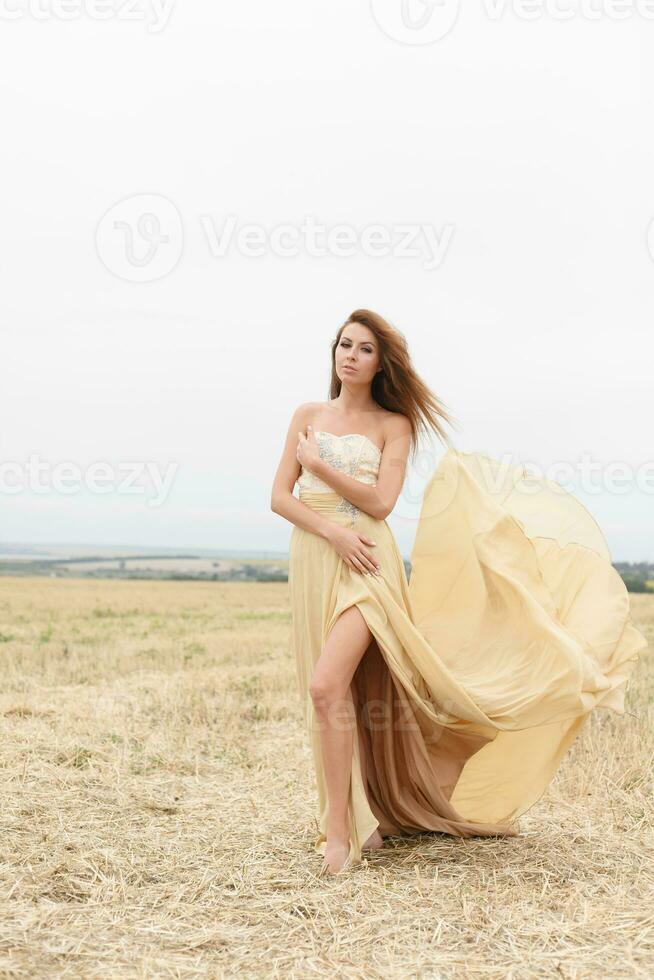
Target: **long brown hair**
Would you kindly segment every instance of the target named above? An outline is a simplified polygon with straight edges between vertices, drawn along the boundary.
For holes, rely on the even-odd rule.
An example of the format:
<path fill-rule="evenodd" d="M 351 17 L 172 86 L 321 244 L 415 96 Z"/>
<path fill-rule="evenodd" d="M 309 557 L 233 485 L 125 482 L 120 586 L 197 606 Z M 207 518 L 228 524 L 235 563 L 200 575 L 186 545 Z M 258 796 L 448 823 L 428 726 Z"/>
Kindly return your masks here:
<path fill-rule="evenodd" d="M 371 391 L 373 399 L 384 409 L 405 415 L 410 420 L 412 433 L 411 442 L 413 452 L 417 449 L 419 428 L 428 433 L 433 430 L 447 447 L 452 445 L 442 423 L 446 423 L 455 428 L 455 418 L 447 409 L 445 403 L 434 394 L 419 376 L 413 367 L 404 335 L 378 314 L 366 309 L 358 309 L 353 312 L 340 327 L 331 346 L 332 365 L 329 396 L 332 400 L 340 394 L 341 382 L 336 373 L 335 364 L 335 355 L 344 327 L 352 323 L 359 323 L 370 329 L 379 342 L 381 369 L 372 380 Z"/>

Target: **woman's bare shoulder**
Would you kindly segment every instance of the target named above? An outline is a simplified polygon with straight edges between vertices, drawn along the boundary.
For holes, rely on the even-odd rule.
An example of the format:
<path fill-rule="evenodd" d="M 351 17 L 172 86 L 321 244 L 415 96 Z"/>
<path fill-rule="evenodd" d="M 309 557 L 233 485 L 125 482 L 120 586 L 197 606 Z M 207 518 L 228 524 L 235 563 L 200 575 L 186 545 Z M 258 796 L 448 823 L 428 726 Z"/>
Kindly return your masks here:
<path fill-rule="evenodd" d="M 396 412 L 386 411 L 383 420 L 384 433 L 386 438 L 391 437 L 396 437 L 410 433 L 412 429 L 411 423 L 408 417 L 400 413 Z"/>
<path fill-rule="evenodd" d="M 324 407 L 324 403 L 316 401 L 301 403 L 293 412 L 292 423 L 305 428 L 307 424 L 311 423 L 317 412 Z"/>

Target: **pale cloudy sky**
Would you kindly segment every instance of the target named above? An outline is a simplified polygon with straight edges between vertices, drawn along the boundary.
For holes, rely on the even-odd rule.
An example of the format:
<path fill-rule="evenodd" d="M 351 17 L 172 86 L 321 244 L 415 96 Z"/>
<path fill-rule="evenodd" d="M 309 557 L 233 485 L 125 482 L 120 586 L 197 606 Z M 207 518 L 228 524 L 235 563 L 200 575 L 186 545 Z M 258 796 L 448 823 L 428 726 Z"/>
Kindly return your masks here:
<path fill-rule="evenodd" d="M 623 492 L 597 478 L 598 492 L 570 483 L 603 528 L 614 560 L 654 559 L 652 336 L 654 305 L 654 135 L 652 129 L 654 12 L 642 3 L 477 3 L 332 0 L 107 4 L 0 2 L 0 75 L 3 137 L 0 308 L 2 323 L 2 540 L 286 550 L 292 526 L 269 510 L 270 487 L 292 411 L 301 402 L 327 398 L 330 340 L 349 311 L 361 306 L 376 309 L 406 334 L 417 370 L 463 423 L 456 445 L 547 467 L 555 461 L 577 466 L 583 454 L 605 468 L 622 462 L 633 473 Z M 391 521 L 404 555 L 409 556 L 425 473 L 412 473 Z M 103 494 L 89 480 L 97 463 L 112 467 Z M 125 480 L 129 468 L 140 474 L 130 492 Z"/>

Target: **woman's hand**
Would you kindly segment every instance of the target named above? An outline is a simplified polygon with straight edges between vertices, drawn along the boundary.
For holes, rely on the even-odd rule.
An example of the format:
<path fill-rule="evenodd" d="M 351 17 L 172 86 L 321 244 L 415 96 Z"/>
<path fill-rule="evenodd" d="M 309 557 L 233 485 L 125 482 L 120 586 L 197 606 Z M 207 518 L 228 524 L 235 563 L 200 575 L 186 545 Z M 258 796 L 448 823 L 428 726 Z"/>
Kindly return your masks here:
<path fill-rule="evenodd" d="M 318 444 L 315 438 L 312 427 L 308 424 L 308 437 L 301 431 L 298 432 L 298 444 L 296 452 L 296 456 L 298 461 L 306 470 L 315 473 L 316 467 L 320 462 L 321 458 Z"/>
<path fill-rule="evenodd" d="M 370 555 L 365 545 L 375 547 L 375 542 L 363 535 L 349 528 L 335 524 L 333 530 L 330 531 L 328 540 L 336 551 L 351 568 L 364 574 L 368 573 L 379 574 L 381 567 L 376 558 Z"/>

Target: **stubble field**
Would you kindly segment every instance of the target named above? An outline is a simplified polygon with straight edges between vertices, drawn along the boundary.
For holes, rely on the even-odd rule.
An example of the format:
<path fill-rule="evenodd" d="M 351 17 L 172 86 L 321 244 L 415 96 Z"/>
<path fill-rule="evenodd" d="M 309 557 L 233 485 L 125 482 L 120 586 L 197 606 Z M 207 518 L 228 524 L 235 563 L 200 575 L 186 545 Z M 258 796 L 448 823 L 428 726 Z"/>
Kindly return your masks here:
<path fill-rule="evenodd" d="M 636 668 L 623 716 L 598 710 L 568 754 L 547 794 L 522 818 L 519 838 L 463 840 L 434 835 L 392 840 L 343 877 L 317 878 L 320 857 L 313 852 L 315 804 L 312 764 L 289 649 L 290 613 L 286 583 L 124 582 L 3 577 L 0 610 L 2 805 L 0 809 L 0 975 L 16 977 L 309 977 L 578 978 L 651 976 L 654 972 L 654 820 L 652 763 L 654 755 L 654 596 L 632 595 L 633 617 L 651 643 Z"/>

